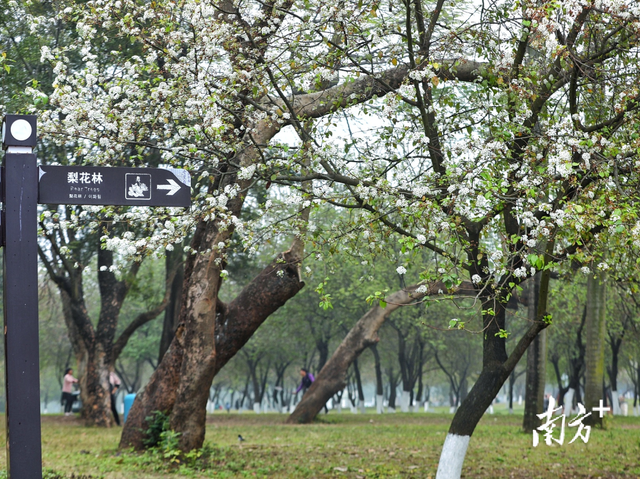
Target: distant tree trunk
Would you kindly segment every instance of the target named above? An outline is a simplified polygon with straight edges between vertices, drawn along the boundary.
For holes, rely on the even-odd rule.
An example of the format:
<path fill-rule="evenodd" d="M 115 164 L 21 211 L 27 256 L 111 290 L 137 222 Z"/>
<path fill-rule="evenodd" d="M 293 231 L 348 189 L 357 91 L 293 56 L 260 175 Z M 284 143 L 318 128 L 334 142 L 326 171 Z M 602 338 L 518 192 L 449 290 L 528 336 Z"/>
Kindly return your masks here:
<path fill-rule="evenodd" d="M 398 363 L 400 367 L 400 371 L 402 387 L 401 404 L 401 412 L 405 413 L 409 412 L 410 400 L 410 392 L 412 388 L 407 355 L 407 351 L 406 338 L 404 332 L 391 321 L 391 325 L 396 331 L 398 339 Z"/>
<path fill-rule="evenodd" d="M 357 389 L 358 397 L 358 406 L 362 413 L 364 411 L 364 404 L 365 400 L 363 388 L 362 381 L 357 359 L 355 359 L 353 363 L 354 370 Z"/>
<path fill-rule="evenodd" d="M 363 315 L 353 327 L 317 376 L 315 381 L 287 420 L 287 423 L 308 423 L 312 421 L 331 397 L 346 386 L 346 376 L 348 368 L 355 358 L 359 356 L 363 350 L 379 340 L 377 333 L 379 329 L 390 314 L 402 305 L 411 303 L 424 296 L 426 293 L 416 294 L 417 284 L 387 296 L 386 308 L 376 306 Z M 457 289 L 448 293 L 461 295 L 473 293 L 473 285 L 469 282 L 463 282 Z M 438 294 L 438 291 L 447 291 L 446 285 L 439 282 L 431 285 L 425 295 Z"/>
<path fill-rule="evenodd" d="M 170 275 L 172 271 L 177 271 L 171 281 L 169 302 L 165 310 L 163 325 L 159 348 L 158 365 L 162 360 L 163 356 L 168 349 L 175 333 L 178 323 L 180 312 L 182 293 L 182 286 L 184 279 L 183 250 L 179 247 L 167 252 L 165 260 L 166 266 L 166 274 Z"/>
<path fill-rule="evenodd" d="M 395 373 L 392 367 L 387 370 L 387 374 L 389 387 L 388 408 L 391 410 L 395 411 L 396 405 L 397 392 L 397 388 L 399 376 L 400 375 Z"/>
<path fill-rule="evenodd" d="M 516 380 L 515 369 L 514 369 L 509 377 L 509 414 L 513 414 L 513 401 L 514 387 Z"/>
<path fill-rule="evenodd" d="M 317 368 L 316 370 L 319 371 L 324 367 L 328 358 L 329 352 L 329 341 L 324 341 L 316 340 L 316 347 L 318 351 L 319 355 L 318 359 Z"/>
<path fill-rule="evenodd" d="M 559 354 L 555 353 L 551 354 L 549 360 L 553 365 L 557 383 L 558 387 L 558 406 L 564 405 L 564 397 L 569 388 L 568 386 L 563 386 L 562 381 L 562 376 L 559 365 L 560 358 Z M 571 405 L 568 406 L 571 408 Z"/>
<path fill-rule="evenodd" d="M 370 346 L 370 348 L 374 356 L 374 364 L 376 379 L 376 395 L 383 396 L 383 383 L 381 362 L 379 353 L 377 349 L 377 344 L 375 343 Z"/>
<path fill-rule="evenodd" d="M 299 250 L 292 247 L 292 250 L 282 253 L 245 287 L 232 302 L 227 305 L 221 303 L 217 309 L 215 342 L 216 358 L 213 368 L 213 376 L 235 355 L 250 338 L 260 325 L 275 311 L 298 292 L 305 285 L 300 280 L 298 268 L 300 259 Z M 176 402 L 176 391 L 181 374 L 184 346 L 184 326 L 179 326 L 168 352 L 158 368 L 153 374 L 143 392 L 137 396 L 131 409 L 121 437 L 120 448 L 133 447 L 138 450 L 144 449 L 144 442 L 147 425 L 145 418 L 157 410 L 171 412 Z M 283 271 L 282 277 L 277 273 Z"/>
<path fill-rule="evenodd" d="M 286 360 L 284 361 L 276 362 L 274 366 L 275 371 L 276 375 L 272 399 L 274 404 L 279 406 L 280 412 L 284 412 L 283 410 L 285 402 L 284 391 L 284 377 L 286 370 L 293 360 Z"/>
<path fill-rule="evenodd" d="M 613 414 L 616 415 L 621 415 L 619 400 L 619 394 L 617 384 L 617 380 L 619 369 L 619 355 L 624 336 L 624 329 L 621 334 L 618 335 L 608 332 L 610 349 L 611 351 L 611 363 L 609 367 L 607 367 L 607 374 L 610 380 Z"/>
<path fill-rule="evenodd" d="M 529 434 L 540 425 L 540 420 L 537 415 L 542 413 L 544 401 L 544 395 L 546 376 L 546 331 L 542 330 L 529 346 L 527 352 L 525 399 L 525 407 L 523 421 L 523 430 Z M 530 281 L 528 307 L 528 321 L 534 321 L 537 316 L 537 309 L 539 298 L 540 281 L 541 273 L 537 273 Z"/>
<path fill-rule="evenodd" d="M 373 343 L 370 347 L 374 357 L 374 366 L 376 378 L 376 410 L 379 415 L 384 412 L 383 402 L 384 398 L 384 392 L 383 383 L 381 362 L 379 353 L 377 349 L 377 344 Z"/>
<path fill-rule="evenodd" d="M 581 323 L 576 336 L 576 351 L 574 355 L 570 356 L 569 361 L 570 368 L 569 373 L 568 393 L 569 397 L 567 402 L 569 403 L 565 410 L 566 416 L 571 411 L 573 404 L 582 403 L 581 386 L 581 380 L 584 375 L 586 367 L 585 365 L 586 349 L 583 339 L 583 332 L 585 327 L 587 314 L 587 305 L 585 305 L 581 319 Z"/>
<path fill-rule="evenodd" d="M 418 389 L 416 394 L 416 398 L 415 398 L 417 406 L 416 407 L 417 409 L 421 405 L 423 393 L 423 365 L 421 360 L 419 367 L 418 384 Z"/>
<path fill-rule="evenodd" d="M 587 411 L 591 411 L 593 407 L 599 406 L 599 401 L 604 399 L 603 394 L 605 347 L 606 324 L 605 317 L 605 302 L 606 286 L 604 274 L 594 271 L 588 275 L 587 284 L 587 310 L 585 327 L 587 336 L 586 342 L 585 406 Z M 594 412 L 583 421 L 587 424 L 602 426 L 602 419 L 598 413 Z"/>

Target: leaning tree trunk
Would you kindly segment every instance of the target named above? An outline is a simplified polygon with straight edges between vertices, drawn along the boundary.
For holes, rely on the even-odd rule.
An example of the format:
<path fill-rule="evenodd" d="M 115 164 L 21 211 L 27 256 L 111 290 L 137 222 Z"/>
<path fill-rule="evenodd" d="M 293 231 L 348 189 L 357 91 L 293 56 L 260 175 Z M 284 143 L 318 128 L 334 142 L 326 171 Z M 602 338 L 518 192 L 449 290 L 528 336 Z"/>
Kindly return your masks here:
<path fill-rule="evenodd" d="M 364 349 L 379 341 L 377 333 L 379 329 L 391 313 L 403 305 L 407 305 L 427 295 L 434 295 L 441 291 L 447 291 L 446 285 L 439 282 L 431 285 L 426 293 L 416 293 L 417 285 L 412 286 L 394 293 L 386 298 L 386 307 L 375 306 L 359 319 L 350 331 L 320 372 L 311 386 L 286 422 L 291 424 L 312 422 L 320 411 L 333 395 L 345 388 L 347 371 L 352 362 L 361 354 Z M 456 290 L 448 294 L 468 294 L 473 292 L 473 285 L 469 282 L 465 282 Z"/>
<path fill-rule="evenodd" d="M 470 439 L 478 423 L 529 346 L 538 334 L 549 325 L 545 319 L 547 312 L 547 304 L 550 270 L 544 270 L 541 277 L 538 306 L 536 319 L 521 338 L 509 356 L 506 352 L 506 340 L 500 332 L 505 329 L 506 304 L 492 299 L 485 301 L 482 309 L 488 313 L 483 314 L 483 365 L 481 373 L 470 392 L 456 412 L 453 419 L 443 446 L 435 479 L 459 479 Z M 550 253 L 553 249 L 553 242 L 549 242 L 545 256 L 545 264 L 550 260 Z"/>
<path fill-rule="evenodd" d="M 245 287 L 234 300 L 227 305 L 220 303 L 217 308 L 215 348 L 217 357 L 213 369 L 213 376 L 237 353 L 266 319 L 304 286 L 300 279 L 298 265 L 300 260 L 299 251 L 293 247 L 289 251 L 282 253 Z M 177 388 L 179 383 L 185 346 L 184 337 L 184 325 L 180 325 L 171 345 L 159 367 L 153 374 L 143 392 L 137 396 L 130 411 L 121 436 L 120 447 L 133 447 L 138 450 L 144 449 L 145 432 L 148 427 L 146 420 L 154 411 L 171 412 L 175 406 Z"/>
<path fill-rule="evenodd" d="M 537 415 L 542 412 L 544 401 L 544 394 L 546 375 L 546 331 L 542 330 L 536 337 L 530 345 L 527 351 L 527 360 L 525 398 L 525 407 L 523 421 L 523 431 L 530 433 L 539 426 L 540 420 Z M 537 309 L 539 298 L 540 279 L 541 273 L 538 273 L 532 278 L 529 290 L 528 313 L 528 317 L 529 321 L 534 321 L 537 316 Z"/>
<path fill-rule="evenodd" d="M 585 395 L 584 399 L 586 410 L 591 412 L 594 407 L 599 406 L 600 401 L 604 399 L 603 394 L 605 347 L 606 324 L 605 317 L 605 296 L 606 286 L 604 273 L 590 273 L 587 282 L 587 310 L 585 326 L 586 332 L 586 350 Z M 602 419 L 599 413 L 594 412 L 584 420 L 585 424 L 602 426 Z"/>

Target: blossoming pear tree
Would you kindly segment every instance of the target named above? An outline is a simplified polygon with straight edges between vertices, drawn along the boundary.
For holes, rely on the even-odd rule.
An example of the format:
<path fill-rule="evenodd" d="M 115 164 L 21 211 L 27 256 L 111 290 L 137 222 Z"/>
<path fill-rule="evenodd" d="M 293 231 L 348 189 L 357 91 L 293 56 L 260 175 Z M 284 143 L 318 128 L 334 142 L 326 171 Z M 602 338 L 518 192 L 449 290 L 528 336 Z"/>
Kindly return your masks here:
<path fill-rule="evenodd" d="M 589 259 L 589 243 L 600 234 L 636 234 L 623 223 L 634 215 L 635 198 L 628 199 L 626 211 L 614 215 L 615 203 L 637 183 L 638 4 L 617 0 L 572 0 L 565 2 L 497 2 L 484 6 L 454 2 L 306 1 L 235 2 L 92 0 L 66 13 L 78 21 L 78 45 L 87 67 L 78 71 L 68 67 L 64 51 L 43 50 L 59 75 L 50 102 L 55 107 L 44 114 L 44 130 L 62 142 L 76 139 L 76 160 L 100 164 L 140 162 L 150 150 L 160 153 L 163 162 L 190 169 L 195 178 L 194 239 L 186 272 L 181 325 L 175 341 L 133 411 L 171 410 L 171 427 L 180 433 L 181 448 L 188 450 L 202 446 L 207 393 L 221 356 L 231 305 L 222 305 L 217 296 L 224 274 L 225 255 L 233 233 L 241 237 L 249 250 L 263 240 L 266 220 L 272 235 L 294 235 L 294 247 L 271 266 L 283 274 L 266 274 L 254 294 L 274 291 L 266 283 L 285 276 L 295 282 L 304 238 L 315 234 L 307 216 L 310 208 L 329 205 L 351 211 L 332 226 L 337 248 L 353 247 L 361 254 L 386 248 L 390 241 L 402 241 L 403 248 L 426 248 L 439 258 L 438 267 L 426 270 L 415 292 L 424 295 L 435 281 L 444 281 L 452 288 L 469 280 L 482 307 L 483 371 L 455 416 L 442 452 L 438 478 L 458 477 L 474 427 L 534 337 L 552 322 L 545 305 L 550 268 L 568 259 Z M 539 315 L 508 356 L 505 306 L 515 287 L 542 270 Z M 256 181 L 275 186 L 261 223 L 243 224 L 240 213 Z M 140 45 L 141 53 L 130 57 L 124 48 L 97 56 L 94 46 L 114 36 Z M 141 440 L 126 426 L 123 445 Z M 288 131 L 297 139 L 290 141 L 277 134 Z"/>

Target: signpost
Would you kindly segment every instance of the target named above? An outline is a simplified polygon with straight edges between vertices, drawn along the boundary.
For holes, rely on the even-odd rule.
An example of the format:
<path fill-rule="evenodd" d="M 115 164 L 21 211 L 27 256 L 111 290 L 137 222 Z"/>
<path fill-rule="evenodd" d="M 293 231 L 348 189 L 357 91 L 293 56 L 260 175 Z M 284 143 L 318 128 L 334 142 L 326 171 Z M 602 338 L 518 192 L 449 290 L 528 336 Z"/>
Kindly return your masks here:
<path fill-rule="evenodd" d="M 39 203 L 44 204 L 116 205 L 147 206 L 169 206 L 188 207 L 190 203 L 190 177 L 188 171 L 166 168 L 85 167 L 75 166 L 39 166 Z"/>
<path fill-rule="evenodd" d="M 37 137 L 35 116 L 6 115 L 2 128 L 2 144 L 6 152 L 2 168 L 2 204 L 1 244 L 4 248 L 4 294 L 7 466 L 9 479 L 42 479 L 38 331 L 37 239 L 37 204 L 123 205 L 190 207 L 190 177 L 188 171 L 175 169 L 62 166 L 37 166 L 36 157 L 33 153 Z"/>

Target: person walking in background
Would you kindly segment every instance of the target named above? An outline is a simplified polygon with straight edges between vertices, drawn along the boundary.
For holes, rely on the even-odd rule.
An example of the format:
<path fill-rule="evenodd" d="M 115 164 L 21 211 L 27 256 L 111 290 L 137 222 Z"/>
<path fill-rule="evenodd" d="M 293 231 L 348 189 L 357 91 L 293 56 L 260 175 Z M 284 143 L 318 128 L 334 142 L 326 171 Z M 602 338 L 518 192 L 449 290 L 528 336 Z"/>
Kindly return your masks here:
<path fill-rule="evenodd" d="M 301 379 L 301 383 L 295 391 L 295 395 L 302 390 L 304 395 L 308 389 L 315 380 L 314 375 L 307 370 L 308 369 L 302 368 L 300 370 Z"/>
<path fill-rule="evenodd" d="M 79 381 L 73 377 L 73 372 L 72 368 L 66 368 L 63 379 L 62 395 L 61 400 L 64 406 L 64 413 L 66 417 L 72 414 L 71 410 L 75 399 L 74 395 L 72 394 L 72 390 L 73 384 Z"/>
<path fill-rule="evenodd" d="M 119 388 L 121 384 L 120 378 L 116 375 L 114 371 L 111 371 L 109 377 L 110 390 L 111 406 L 111 410 L 114 417 L 115 423 L 120 427 L 120 421 L 118 413 L 116 407 L 116 395 Z"/>

